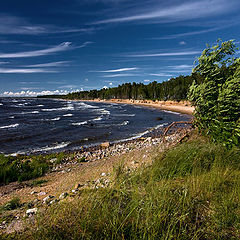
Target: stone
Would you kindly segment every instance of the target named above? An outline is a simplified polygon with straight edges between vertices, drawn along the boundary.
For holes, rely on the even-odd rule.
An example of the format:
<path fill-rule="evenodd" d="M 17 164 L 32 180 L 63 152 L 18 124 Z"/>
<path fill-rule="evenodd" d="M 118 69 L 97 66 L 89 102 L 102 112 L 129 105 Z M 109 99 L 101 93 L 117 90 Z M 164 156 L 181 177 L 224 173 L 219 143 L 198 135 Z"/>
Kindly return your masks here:
<path fill-rule="evenodd" d="M 103 172 L 104 173 L 101 173 L 102 178 L 103 177 L 107 175 L 107 174 Z"/>
<path fill-rule="evenodd" d="M 46 204 L 44 203 L 49 203 L 50 202 L 52 198 L 53 198 L 55 197 L 50 195 L 48 196 L 43 199 L 43 203 Z"/>
<path fill-rule="evenodd" d="M 27 217 L 28 216 L 36 214 L 38 210 L 37 208 L 31 208 L 33 209 L 28 209 L 26 212 Z"/>
<path fill-rule="evenodd" d="M 41 192 L 36 195 L 40 196 L 43 196 L 47 194 L 46 192 Z"/>
<path fill-rule="evenodd" d="M 57 161 L 57 158 L 54 158 L 49 161 L 52 163 L 53 163 Z"/>
<path fill-rule="evenodd" d="M 51 205 L 57 203 L 59 200 L 58 199 L 54 199 L 48 203 Z"/>
<path fill-rule="evenodd" d="M 62 193 L 59 197 L 60 201 L 61 200 L 65 199 L 68 195 L 68 194 L 69 193 L 66 192 Z"/>
<path fill-rule="evenodd" d="M 32 191 L 30 194 L 32 195 L 37 193 L 37 191 Z"/>
<path fill-rule="evenodd" d="M 110 147 L 110 143 L 108 142 L 103 142 L 101 145 L 101 147 L 108 148 L 106 147 Z"/>

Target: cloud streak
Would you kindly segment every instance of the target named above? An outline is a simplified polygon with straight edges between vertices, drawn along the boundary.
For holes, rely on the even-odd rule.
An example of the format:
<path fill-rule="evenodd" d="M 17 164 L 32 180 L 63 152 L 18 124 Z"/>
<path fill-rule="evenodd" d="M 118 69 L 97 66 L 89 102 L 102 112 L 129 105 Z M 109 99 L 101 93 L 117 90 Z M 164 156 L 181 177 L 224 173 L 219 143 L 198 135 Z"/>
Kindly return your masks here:
<path fill-rule="evenodd" d="M 120 74 L 116 74 L 104 75 L 100 77 L 104 78 L 108 78 L 121 77 L 136 76 L 140 76 L 138 74 L 124 73 Z"/>
<path fill-rule="evenodd" d="M 13 73 L 29 74 L 30 73 L 55 73 L 59 71 L 44 69 L 40 69 L 34 68 L 36 69 L 26 68 L 0 68 L 0 73 L 8 74 Z"/>
<path fill-rule="evenodd" d="M 35 68 L 39 68 L 50 67 L 54 67 L 67 66 L 65 65 L 71 62 L 69 61 L 60 61 L 56 62 L 52 62 L 39 64 L 29 65 L 28 65 L 24 67 Z"/>
<path fill-rule="evenodd" d="M 87 45 L 91 43 L 92 42 L 86 42 L 81 45 L 76 47 L 72 47 L 71 44 L 73 43 L 69 42 L 63 42 L 62 44 L 49 48 L 41 50 L 29 51 L 25 52 L 9 53 L 0 53 L 0 58 L 19 58 L 34 57 L 48 55 L 53 54 L 59 52 L 65 51 L 73 49 L 86 47 Z"/>
<path fill-rule="evenodd" d="M 201 53 L 200 51 L 180 51 L 178 52 L 170 52 L 160 53 L 138 54 L 126 55 L 126 57 L 161 57 L 178 56 L 195 55 Z"/>
<path fill-rule="evenodd" d="M 126 68 L 114 69 L 108 70 L 98 71 L 94 71 L 94 72 L 109 73 L 121 72 L 130 71 L 136 70 L 140 69 L 135 67 L 133 68 Z"/>
<path fill-rule="evenodd" d="M 92 24 L 98 24 L 119 23 L 130 22 L 148 20 L 157 20 L 161 22 L 167 22 L 180 21 L 205 17 L 216 15 L 232 10 L 237 5 L 237 1 L 233 0 L 226 1 L 222 0 L 202 0 L 204 1 L 183 2 L 185 3 L 176 4 L 173 6 L 167 6 L 163 7 L 157 3 L 157 0 L 154 5 L 153 3 L 151 8 L 147 7 L 143 10 L 144 9 L 136 9 L 131 12 L 127 12 L 123 15 L 119 17 L 106 19 L 98 21 Z"/>

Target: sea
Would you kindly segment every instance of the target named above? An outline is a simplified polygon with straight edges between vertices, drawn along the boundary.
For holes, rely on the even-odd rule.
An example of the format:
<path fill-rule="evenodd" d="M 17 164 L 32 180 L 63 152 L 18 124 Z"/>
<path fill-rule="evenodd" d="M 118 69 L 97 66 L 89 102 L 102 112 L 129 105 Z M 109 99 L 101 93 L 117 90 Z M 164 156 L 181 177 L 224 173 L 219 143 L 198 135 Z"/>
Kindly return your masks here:
<path fill-rule="evenodd" d="M 152 136 L 160 134 L 166 126 L 175 121 L 188 121 L 192 118 L 190 115 L 171 112 L 154 108 L 135 105 L 97 102 L 70 101 L 51 99 L 25 98 L 0 98 L 0 153 L 5 155 L 30 154 L 39 154 L 66 151 L 76 151 L 84 147 L 93 146 L 107 141 L 113 143 L 131 140 L 147 136 Z"/>

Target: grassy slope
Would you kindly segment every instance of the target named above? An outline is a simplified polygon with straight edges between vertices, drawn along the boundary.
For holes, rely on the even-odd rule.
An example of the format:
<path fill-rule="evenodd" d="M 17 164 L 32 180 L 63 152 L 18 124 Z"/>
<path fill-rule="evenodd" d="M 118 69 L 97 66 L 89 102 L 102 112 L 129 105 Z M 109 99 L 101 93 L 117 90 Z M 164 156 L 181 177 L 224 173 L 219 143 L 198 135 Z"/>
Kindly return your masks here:
<path fill-rule="evenodd" d="M 111 188 L 92 190 L 83 190 L 78 197 L 64 202 L 49 209 L 40 216 L 36 227 L 20 235 L 11 236 L 17 239 L 122 239 L 239 239 L 240 231 L 240 152 L 238 148 L 227 150 L 223 146 L 214 144 L 203 138 L 194 135 L 188 141 L 159 154 L 151 166 L 140 168 L 133 172 L 129 172 L 121 165 L 115 169 L 115 181 Z"/>

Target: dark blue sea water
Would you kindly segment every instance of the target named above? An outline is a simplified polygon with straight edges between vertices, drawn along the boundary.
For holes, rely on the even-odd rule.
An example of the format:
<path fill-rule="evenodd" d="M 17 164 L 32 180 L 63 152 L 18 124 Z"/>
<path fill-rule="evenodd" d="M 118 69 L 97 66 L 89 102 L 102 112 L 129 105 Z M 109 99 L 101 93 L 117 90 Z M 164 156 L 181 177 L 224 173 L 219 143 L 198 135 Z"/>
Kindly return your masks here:
<path fill-rule="evenodd" d="M 0 98 L 0 153 L 9 154 L 19 153 L 22 154 L 38 153 L 68 150 L 76 150 L 84 146 L 100 143 L 106 141 L 111 142 L 137 138 L 145 135 L 156 134 L 173 121 L 188 120 L 192 117 L 184 114 L 173 113 L 152 108 L 142 107 L 124 104 L 85 102 L 69 101 L 45 99 L 24 99 Z M 160 116 L 163 120 L 157 120 Z"/>

